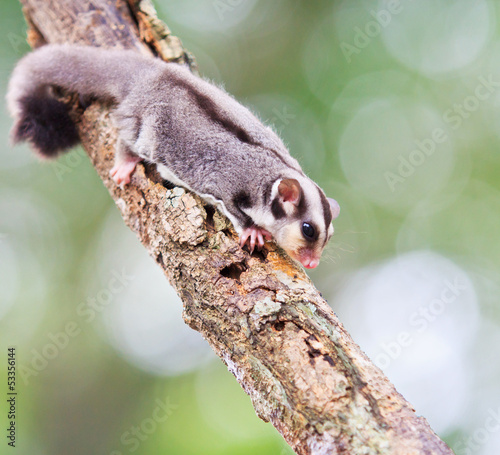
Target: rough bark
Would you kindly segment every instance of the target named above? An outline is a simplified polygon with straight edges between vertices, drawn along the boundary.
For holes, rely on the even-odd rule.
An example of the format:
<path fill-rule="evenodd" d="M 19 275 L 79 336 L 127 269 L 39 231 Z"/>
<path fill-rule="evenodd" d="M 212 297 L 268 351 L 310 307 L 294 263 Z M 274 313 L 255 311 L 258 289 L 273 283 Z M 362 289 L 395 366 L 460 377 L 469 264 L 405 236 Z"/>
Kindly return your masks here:
<path fill-rule="evenodd" d="M 424 418 L 417 416 L 411 406 L 353 341 L 328 305 L 302 270 L 273 244 L 268 244 L 263 252 L 251 256 L 239 248 L 236 235 L 227 219 L 194 195 L 180 188 L 166 189 L 152 167 L 138 166 L 131 183 L 123 190 L 117 187 L 109 177 L 117 134 L 109 117 L 110 107 L 95 102 L 85 110 L 76 105 L 73 111 L 85 150 L 121 212 L 124 219 L 163 270 L 183 301 L 185 322 L 203 335 L 249 395 L 260 418 L 272 422 L 297 454 L 452 454 L 451 450 L 433 432 Z M 29 43 L 35 47 L 47 42 L 70 42 L 101 46 L 125 47 L 194 66 L 193 61 L 181 44 L 158 19 L 150 1 L 96 0 L 82 2 L 75 0 L 21 0 L 29 27 Z"/>

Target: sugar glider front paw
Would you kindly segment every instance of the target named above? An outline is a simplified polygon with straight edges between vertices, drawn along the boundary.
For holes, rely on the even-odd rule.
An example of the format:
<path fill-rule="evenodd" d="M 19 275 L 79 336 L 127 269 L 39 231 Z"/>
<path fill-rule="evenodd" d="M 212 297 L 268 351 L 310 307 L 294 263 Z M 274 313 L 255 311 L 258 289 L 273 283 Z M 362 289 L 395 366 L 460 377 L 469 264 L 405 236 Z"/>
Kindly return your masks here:
<path fill-rule="evenodd" d="M 244 229 L 240 237 L 240 247 L 244 248 L 244 246 L 249 240 L 250 253 L 253 253 L 256 245 L 260 248 L 264 246 L 265 240 L 271 240 L 273 236 L 269 232 L 257 226 L 253 225 L 253 226 Z"/>

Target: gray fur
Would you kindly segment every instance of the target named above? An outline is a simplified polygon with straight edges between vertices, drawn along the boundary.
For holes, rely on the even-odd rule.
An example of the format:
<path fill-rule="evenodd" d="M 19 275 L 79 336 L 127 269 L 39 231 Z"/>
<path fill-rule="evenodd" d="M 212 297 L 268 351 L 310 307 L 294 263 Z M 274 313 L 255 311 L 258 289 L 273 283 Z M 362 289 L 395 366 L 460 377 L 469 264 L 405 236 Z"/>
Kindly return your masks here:
<path fill-rule="evenodd" d="M 118 161 L 127 155 L 137 155 L 143 159 L 157 164 L 159 172 L 167 179 L 184 186 L 222 208 L 230 218 L 238 232 L 254 224 L 270 231 L 274 238 L 287 250 L 289 239 L 283 237 L 283 227 L 297 221 L 313 221 L 320 231 L 316 245 L 310 247 L 321 251 L 333 232 L 331 225 L 332 214 L 324 203 L 324 194 L 302 171 L 298 163 L 290 154 L 277 135 L 227 93 L 210 83 L 191 74 L 189 70 L 176 64 L 142 56 L 135 51 L 111 50 L 70 45 L 47 45 L 31 53 L 20 61 L 12 76 L 7 97 L 8 107 L 18 123 L 23 113 L 23 100 L 27 95 L 47 91 L 53 85 L 84 96 L 113 101 L 116 105 L 113 115 L 119 130 Z M 270 209 L 273 202 L 283 205 L 276 193 L 276 182 L 290 178 L 299 181 L 302 191 L 302 203 L 296 207 L 287 207 L 287 216 L 277 220 Z"/>

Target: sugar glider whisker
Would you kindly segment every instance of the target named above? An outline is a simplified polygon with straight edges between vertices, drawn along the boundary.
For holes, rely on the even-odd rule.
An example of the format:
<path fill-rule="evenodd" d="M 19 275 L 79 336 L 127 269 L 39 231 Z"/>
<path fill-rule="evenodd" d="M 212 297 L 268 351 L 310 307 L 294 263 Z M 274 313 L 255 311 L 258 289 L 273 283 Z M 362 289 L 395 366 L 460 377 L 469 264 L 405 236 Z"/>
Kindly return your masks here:
<path fill-rule="evenodd" d="M 79 142 L 77 130 L 70 117 L 68 106 L 53 96 L 53 90 L 58 87 L 81 96 L 110 101 L 115 107 L 112 113 L 119 131 L 114 166 L 110 174 L 118 185 L 128 184 L 136 166 L 142 160 L 154 163 L 163 178 L 194 192 L 221 209 L 231 221 L 239 235 L 241 246 L 248 244 L 251 251 L 271 238 L 306 268 L 315 268 L 319 263 L 322 251 L 333 233 L 332 220 L 339 215 L 339 204 L 334 200 L 326 197 L 323 191 L 305 174 L 274 131 L 259 121 L 255 115 L 220 88 L 194 75 L 184 66 L 144 56 L 133 50 L 116 50 L 73 45 L 45 45 L 21 59 L 11 76 L 6 102 L 14 121 L 11 136 L 14 143 L 28 141 L 36 152 L 43 157 L 56 157 Z"/>

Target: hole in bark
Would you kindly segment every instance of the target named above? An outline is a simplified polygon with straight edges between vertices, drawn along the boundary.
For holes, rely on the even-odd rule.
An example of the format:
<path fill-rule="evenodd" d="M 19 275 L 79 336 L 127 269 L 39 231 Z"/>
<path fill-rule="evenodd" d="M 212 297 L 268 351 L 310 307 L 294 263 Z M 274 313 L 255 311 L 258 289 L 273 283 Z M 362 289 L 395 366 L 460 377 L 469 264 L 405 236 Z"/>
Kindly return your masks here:
<path fill-rule="evenodd" d="M 305 339 L 308 349 L 308 354 L 311 360 L 310 361 L 311 365 L 313 365 L 314 364 L 313 359 L 314 359 L 322 355 L 321 351 L 311 346 L 311 341 L 317 341 L 317 339 L 315 335 L 311 334 Z"/>
<path fill-rule="evenodd" d="M 175 188 L 176 186 L 171 182 L 167 180 L 163 179 L 162 180 L 162 185 L 167 189 L 171 190 Z"/>
<path fill-rule="evenodd" d="M 334 360 L 333 360 L 331 356 L 327 355 L 324 355 L 323 357 L 325 361 L 327 361 L 330 365 L 331 366 L 335 366 Z"/>
<path fill-rule="evenodd" d="M 163 260 L 162 253 L 159 253 L 157 256 L 156 261 L 159 263 L 157 264 L 163 265 Z"/>
<path fill-rule="evenodd" d="M 206 221 L 207 228 L 215 229 L 214 228 L 214 219 L 215 209 L 214 207 L 210 205 L 205 205 L 204 208 L 207 214 Z"/>
<path fill-rule="evenodd" d="M 252 254 L 253 257 L 257 257 L 258 258 L 262 261 L 265 261 L 267 258 L 268 252 L 266 248 L 264 246 L 263 248 L 254 250 L 254 251 Z"/>
<path fill-rule="evenodd" d="M 155 164 L 149 163 L 143 161 L 139 164 L 143 166 L 144 166 L 146 176 L 149 179 L 153 182 L 162 185 L 168 189 L 172 189 L 174 186 L 169 182 L 168 182 L 162 178 L 158 172 Z"/>
<path fill-rule="evenodd" d="M 84 112 L 96 99 L 96 98 L 92 96 L 79 95 L 78 100 L 79 106 Z"/>
<path fill-rule="evenodd" d="M 236 280 L 239 280 L 242 273 L 248 269 L 248 268 L 244 262 L 239 262 L 241 263 L 234 263 L 224 268 L 220 272 L 222 276 Z"/>
<path fill-rule="evenodd" d="M 137 27 L 139 29 L 140 24 L 139 23 L 138 15 L 137 13 L 132 6 L 132 5 L 127 2 L 125 7 L 127 8 L 128 7 L 129 12 L 129 16 Z M 157 52 L 152 45 L 147 46 L 152 50 L 155 56 L 158 56 Z"/>
<path fill-rule="evenodd" d="M 285 326 L 285 323 L 282 321 L 278 321 L 273 324 L 273 328 L 277 331 L 281 331 L 284 330 Z"/>
<path fill-rule="evenodd" d="M 321 352 L 319 350 L 315 349 L 310 349 L 308 353 L 308 354 L 311 359 L 314 358 L 315 358 L 321 355 Z"/>

